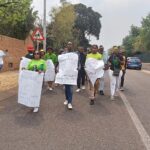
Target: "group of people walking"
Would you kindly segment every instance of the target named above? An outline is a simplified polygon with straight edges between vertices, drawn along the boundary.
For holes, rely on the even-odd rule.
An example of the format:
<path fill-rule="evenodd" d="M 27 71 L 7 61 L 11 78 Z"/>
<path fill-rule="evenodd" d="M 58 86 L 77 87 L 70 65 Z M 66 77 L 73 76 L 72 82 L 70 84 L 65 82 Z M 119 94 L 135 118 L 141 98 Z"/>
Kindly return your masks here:
<path fill-rule="evenodd" d="M 104 84 L 105 80 L 104 80 L 107 73 L 109 74 L 110 80 L 110 100 L 114 100 L 116 95 L 117 95 L 118 90 L 123 90 L 125 72 L 126 68 L 126 59 L 124 51 L 119 47 L 115 46 L 112 48 L 112 52 L 108 56 L 108 52 L 104 50 L 104 48 L 101 44 L 99 47 L 96 45 L 92 45 L 88 51 L 85 51 L 84 47 L 80 46 L 76 52 L 75 49 L 74 51 L 72 42 L 68 42 L 66 47 L 60 51 L 60 55 L 66 54 L 69 53 L 75 53 L 78 57 L 77 68 L 74 68 L 78 71 L 76 83 L 77 87 L 76 92 L 81 92 L 86 89 L 86 85 L 88 87 L 89 91 L 89 93 L 90 105 L 94 105 L 95 103 L 96 94 L 105 95 L 104 90 Z M 54 66 L 53 68 L 56 75 L 59 71 L 59 56 L 54 53 L 52 48 L 47 48 L 47 50 L 41 50 L 37 51 L 33 49 L 35 48 L 31 46 L 27 47 L 28 53 L 25 57 L 31 60 L 28 64 L 26 69 L 31 71 L 35 71 L 39 73 L 44 73 L 46 74 L 47 69 L 47 65 L 46 61 L 51 60 Z M 92 81 L 88 75 L 87 71 L 86 70 L 86 63 L 89 59 L 103 62 L 103 75 L 97 77 L 93 84 L 93 82 Z M 71 109 L 73 108 L 72 104 L 73 96 L 73 85 L 69 84 L 64 84 L 63 87 L 64 87 L 65 99 L 64 104 L 69 108 L 67 109 Z M 48 81 L 47 82 L 48 88 L 51 92 L 52 91 L 55 85 L 55 76 L 52 80 Z M 34 112 L 38 112 L 39 108 L 35 107 L 33 111 Z M 93 64 L 91 65 L 95 65 L 97 64 Z"/>

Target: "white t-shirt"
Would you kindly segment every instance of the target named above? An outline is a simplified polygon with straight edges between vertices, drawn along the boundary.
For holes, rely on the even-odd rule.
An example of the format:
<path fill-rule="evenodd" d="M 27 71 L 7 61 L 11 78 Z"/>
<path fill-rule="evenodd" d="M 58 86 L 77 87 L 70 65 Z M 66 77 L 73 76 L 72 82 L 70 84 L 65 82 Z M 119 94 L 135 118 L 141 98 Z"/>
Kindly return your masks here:
<path fill-rule="evenodd" d="M 4 61 L 3 63 L 3 58 L 5 55 L 5 54 L 1 49 L 0 52 L 0 64 L 3 65 Z"/>
<path fill-rule="evenodd" d="M 0 56 L 0 64 L 3 65 L 3 56 Z"/>

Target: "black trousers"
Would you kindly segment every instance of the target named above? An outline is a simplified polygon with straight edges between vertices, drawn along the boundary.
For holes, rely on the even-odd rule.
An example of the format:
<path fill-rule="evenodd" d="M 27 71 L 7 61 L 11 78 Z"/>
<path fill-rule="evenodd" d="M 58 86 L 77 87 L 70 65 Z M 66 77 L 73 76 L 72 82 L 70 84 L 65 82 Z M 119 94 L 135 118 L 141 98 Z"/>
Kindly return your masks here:
<path fill-rule="evenodd" d="M 79 89 L 81 85 L 81 81 L 83 86 L 85 85 L 85 69 L 83 68 L 81 68 L 78 72 L 77 85 L 77 86 Z"/>
<path fill-rule="evenodd" d="M 120 87 L 123 87 L 124 86 L 124 82 L 126 70 L 122 70 L 121 83 Z"/>

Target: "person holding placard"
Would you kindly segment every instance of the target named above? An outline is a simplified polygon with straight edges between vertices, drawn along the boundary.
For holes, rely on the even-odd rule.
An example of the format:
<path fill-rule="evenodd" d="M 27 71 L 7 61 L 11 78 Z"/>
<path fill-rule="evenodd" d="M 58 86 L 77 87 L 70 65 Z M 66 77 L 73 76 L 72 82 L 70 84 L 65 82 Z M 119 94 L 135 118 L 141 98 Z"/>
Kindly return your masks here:
<path fill-rule="evenodd" d="M 57 55 L 53 52 L 53 48 L 49 47 L 48 46 L 47 51 L 45 55 L 45 58 L 44 58 L 47 62 L 47 60 L 51 60 L 53 62 L 54 66 L 57 65 L 58 61 Z M 53 81 L 48 81 L 48 88 L 51 92 L 53 89 Z"/>
<path fill-rule="evenodd" d="M 98 92 L 99 84 L 99 77 L 97 76 L 96 80 L 93 84 L 92 82 L 92 78 L 91 80 L 90 75 L 86 69 L 87 74 L 89 78 L 89 85 L 90 99 L 90 105 L 94 105 L 95 97 L 96 93 Z M 92 53 L 87 54 L 86 63 L 87 65 L 87 60 L 91 58 L 91 59 L 102 60 L 102 56 L 99 52 L 98 54 L 98 46 L 96 45 L 92 45 L 91 52 Z M 88 64 L 92 66 L 94 64 Z M 92 68 L 90 68 L 91 70 L 92 73 Z M 87 68 L 89 67 L 87 66 L 86 66 Z M 94 69 L 93 67 L 94 72 L 96 69 L 94 71 Z"/>
<path fill-rule="evenodd" d="M 59 67 L 58 67 L 59 69 L 57 74 L 56 77 L 55 83 L 64 85 L 65 87 L 65 96 L 66 100 L 64 101 L 64 105 L 66 105 L 70 111 L 71 109 L 72 111 L 73 106 L 72 108 L 73 92 L 73 85 L 77 85 L 77 80 L 78 70 L 77 72 L 78 64 L 78 57 L 77 53 L 73 52 L 72 48 L 73 46 L 72 47 L 72 42 L 68 42 L 67 47 L 67 48 L 64 53 L 58 56 Z"/>
<path fill-rule="evenodd" d="M 31 71 L 35 71 L 39 73 L 45 72 L 46 70 L 46 65 L 45 60 L 41 59 L 40 53 L 37 51 L 35 51 L 34 54 L 34 59 L 29 62 L 28 67 L 27 69 Z M 38 112 L 39 108 L 37 107 L 35 107 L 33 111 L 34 112 Z"/>

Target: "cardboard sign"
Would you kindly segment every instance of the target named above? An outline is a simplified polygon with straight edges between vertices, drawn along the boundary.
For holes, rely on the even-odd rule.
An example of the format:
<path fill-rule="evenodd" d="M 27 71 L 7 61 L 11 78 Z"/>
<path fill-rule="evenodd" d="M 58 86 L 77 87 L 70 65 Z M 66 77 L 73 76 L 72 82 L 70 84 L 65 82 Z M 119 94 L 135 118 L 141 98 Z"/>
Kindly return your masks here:
<path fill-rule="evenodd" d="M 85 65 L 85 69 L 88 76 L 93 86 L 94 86 L 95 83 L 97 79 L 103 77 L 104 73 L 103 67 L 104 69 L 104 64 L 103 60 L 97 60 L 92 58 L 88 58 L 86 61 Z"/>
<path fill-rule="evenodd" d="M 18 99 L 18 103 L 29 107 L 39 107 L 40 105 L 41 94 L 43 79 L 44 74 L 42 73 L 40 74 L 36 72 L 32 71 L 25 70 L 21 70 L 20 73 L 19 78 L 19 82 Z"/>
<path fill-rule="evenodd" d="M 47 68 L 45 73 L 44 80 L 44 81 L 48 82 L 46 81 L 54 81 L 55 79 L 55 67 L 52 61 L 53 60 L 47 60 L 46 62 Z"/>
<path fill-rule="evenodd" d="M 58 57 L 59 65 L 59 72 L 57 73 L 55 83 L 61 84 L 76 85 L 77 85 L 77 77 L 78 73 L 77 69 L 78 65 L 78 55 L 75 53 L 65 53 L 67 54 L 63 54 Z"/>

